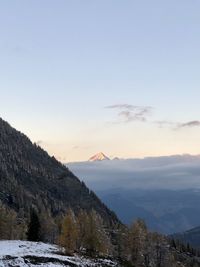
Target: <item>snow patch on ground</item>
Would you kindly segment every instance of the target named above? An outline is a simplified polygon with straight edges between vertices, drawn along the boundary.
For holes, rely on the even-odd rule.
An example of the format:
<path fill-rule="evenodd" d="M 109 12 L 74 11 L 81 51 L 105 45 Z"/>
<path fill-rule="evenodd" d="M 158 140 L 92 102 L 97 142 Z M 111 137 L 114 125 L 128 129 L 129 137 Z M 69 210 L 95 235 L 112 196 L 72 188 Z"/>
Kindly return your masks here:
<path fill-rule="evenodd" d="M 0 241 L 0 267 L 58 267 L 65 266 L 74 267 L 78 266 L 87 267 L 94 267 L 98 266 L 113 267 L 118 265 L 110 260 L 99 259 L 95 260 L 89 259 L 76 255 L 72 257 L 68 256 L 63 256 L 58 246 L 49 244 L 33 242 L 23 241 Z"/>

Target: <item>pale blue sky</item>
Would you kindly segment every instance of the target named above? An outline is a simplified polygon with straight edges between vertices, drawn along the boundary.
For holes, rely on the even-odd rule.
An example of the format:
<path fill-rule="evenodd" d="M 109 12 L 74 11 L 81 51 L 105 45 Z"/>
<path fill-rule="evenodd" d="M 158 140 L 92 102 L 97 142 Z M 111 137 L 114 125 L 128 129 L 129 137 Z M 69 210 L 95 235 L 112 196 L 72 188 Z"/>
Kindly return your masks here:
<path fill-rule="evenodd" d="M 41 145 L 52 154 L 64 161 L 84 160 L 100 150 L 110 155 L 122 157 L 140 157 L 154 155 L 163 155 L 187 153 L 198 154 L 200 150 L 200 127 L 177 127 L 177 125 L 200 120 L 200 15 L 200 2 L 196 0 L 168 0 L 164 1 L 158 0 L 124 0 L 78 0 L 21 0 L 17 1 L 0 1 L 0 111 L 1 117 L 7 120 L 14 126 L 24 132 L 34 141 L 41 141 Z M 105 106 L 124 104 L 153 107 L 151 115 L 147 114 L 146 122 L 137 119 L 126 122 L 124 115 L 118 117 L 119 112 L 126 112 L 131 110 L 113 109 L 105 109 Z M 154 121 L 169 121 L 161 129 Z"/>

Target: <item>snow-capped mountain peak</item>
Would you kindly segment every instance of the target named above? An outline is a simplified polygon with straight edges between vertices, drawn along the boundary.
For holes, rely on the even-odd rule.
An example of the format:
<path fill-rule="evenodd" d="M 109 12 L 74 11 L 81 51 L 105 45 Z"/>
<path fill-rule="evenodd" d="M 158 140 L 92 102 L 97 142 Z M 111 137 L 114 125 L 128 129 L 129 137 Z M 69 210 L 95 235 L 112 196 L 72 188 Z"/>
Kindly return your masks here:
<path fill-rule="evenodd" d="M 99 153 L 98 153 L 90 158 L 89 161 L 93 162 L 96 161 L 110 160 L 110 158 L 105 155 L 105 154 L 101 152 Z"/>

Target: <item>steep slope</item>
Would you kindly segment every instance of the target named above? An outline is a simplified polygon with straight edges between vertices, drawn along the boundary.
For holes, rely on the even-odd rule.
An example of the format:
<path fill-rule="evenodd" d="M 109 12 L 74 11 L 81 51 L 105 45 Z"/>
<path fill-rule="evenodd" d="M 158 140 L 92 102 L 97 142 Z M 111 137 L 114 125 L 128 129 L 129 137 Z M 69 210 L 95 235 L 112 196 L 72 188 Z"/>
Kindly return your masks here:
<path fill-rule="evenodd" d="M 19 211 L 25 213 L 25 215 L 29 213 L 30 207 L 35 206 L 40 210 L 45 209 L 50 211 L 53 216 L 65 212 L 67 208 L 72 207 L 75 211 L 81 208 L 88 210 L 95 209 L 104 219 L 107 224 L 118 222 L 118 220 L 114 213 L 109 210 L 98 198 L 95 194 L 86 187 L 84 183 L 79 180 L 70 170 L 57 161 L 54 157 L 50 157 L 45 151 L 35 144 L 32 144 L 30 140 L 23 134 L 14 129 L 6 122 L 0 119 L 0 199 L 4 205 L 8 206 L 16 211 Z"/>

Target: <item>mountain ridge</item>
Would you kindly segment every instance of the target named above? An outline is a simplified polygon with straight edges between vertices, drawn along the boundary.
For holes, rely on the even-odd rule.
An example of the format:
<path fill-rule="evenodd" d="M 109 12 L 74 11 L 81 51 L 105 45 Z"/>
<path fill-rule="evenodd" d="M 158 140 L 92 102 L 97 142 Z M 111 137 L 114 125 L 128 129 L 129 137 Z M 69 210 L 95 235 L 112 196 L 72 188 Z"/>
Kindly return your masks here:
<path fill-rule="evenodd" d="M 106 156 L 103 152 L 100 152 L 96 154 L 89 159 L 89 162 L 101 161 L 110 160 L 110 158 Z"/>
<path fill-rule="evenodd" d="M 69 207 L 76 211 L 80 209 L 89 210 L 93 209 L 100 214 L 108 225 L 119 221 L 114 212 L 110 211 L 97 196 L 66 167 L 58 161 L 54 157 L 50 157 L 47 152 L 37 145 L 32 143 L 28 137 L 19 131 L 10 126 L 7 122 L 0 118 L 0 201 L 7 207 L 19 213 L 21 209 L 27 218 L 31 207 L 35 207 L 39 210 L 48 210 L 52 216 L 65 213 Z"/>

